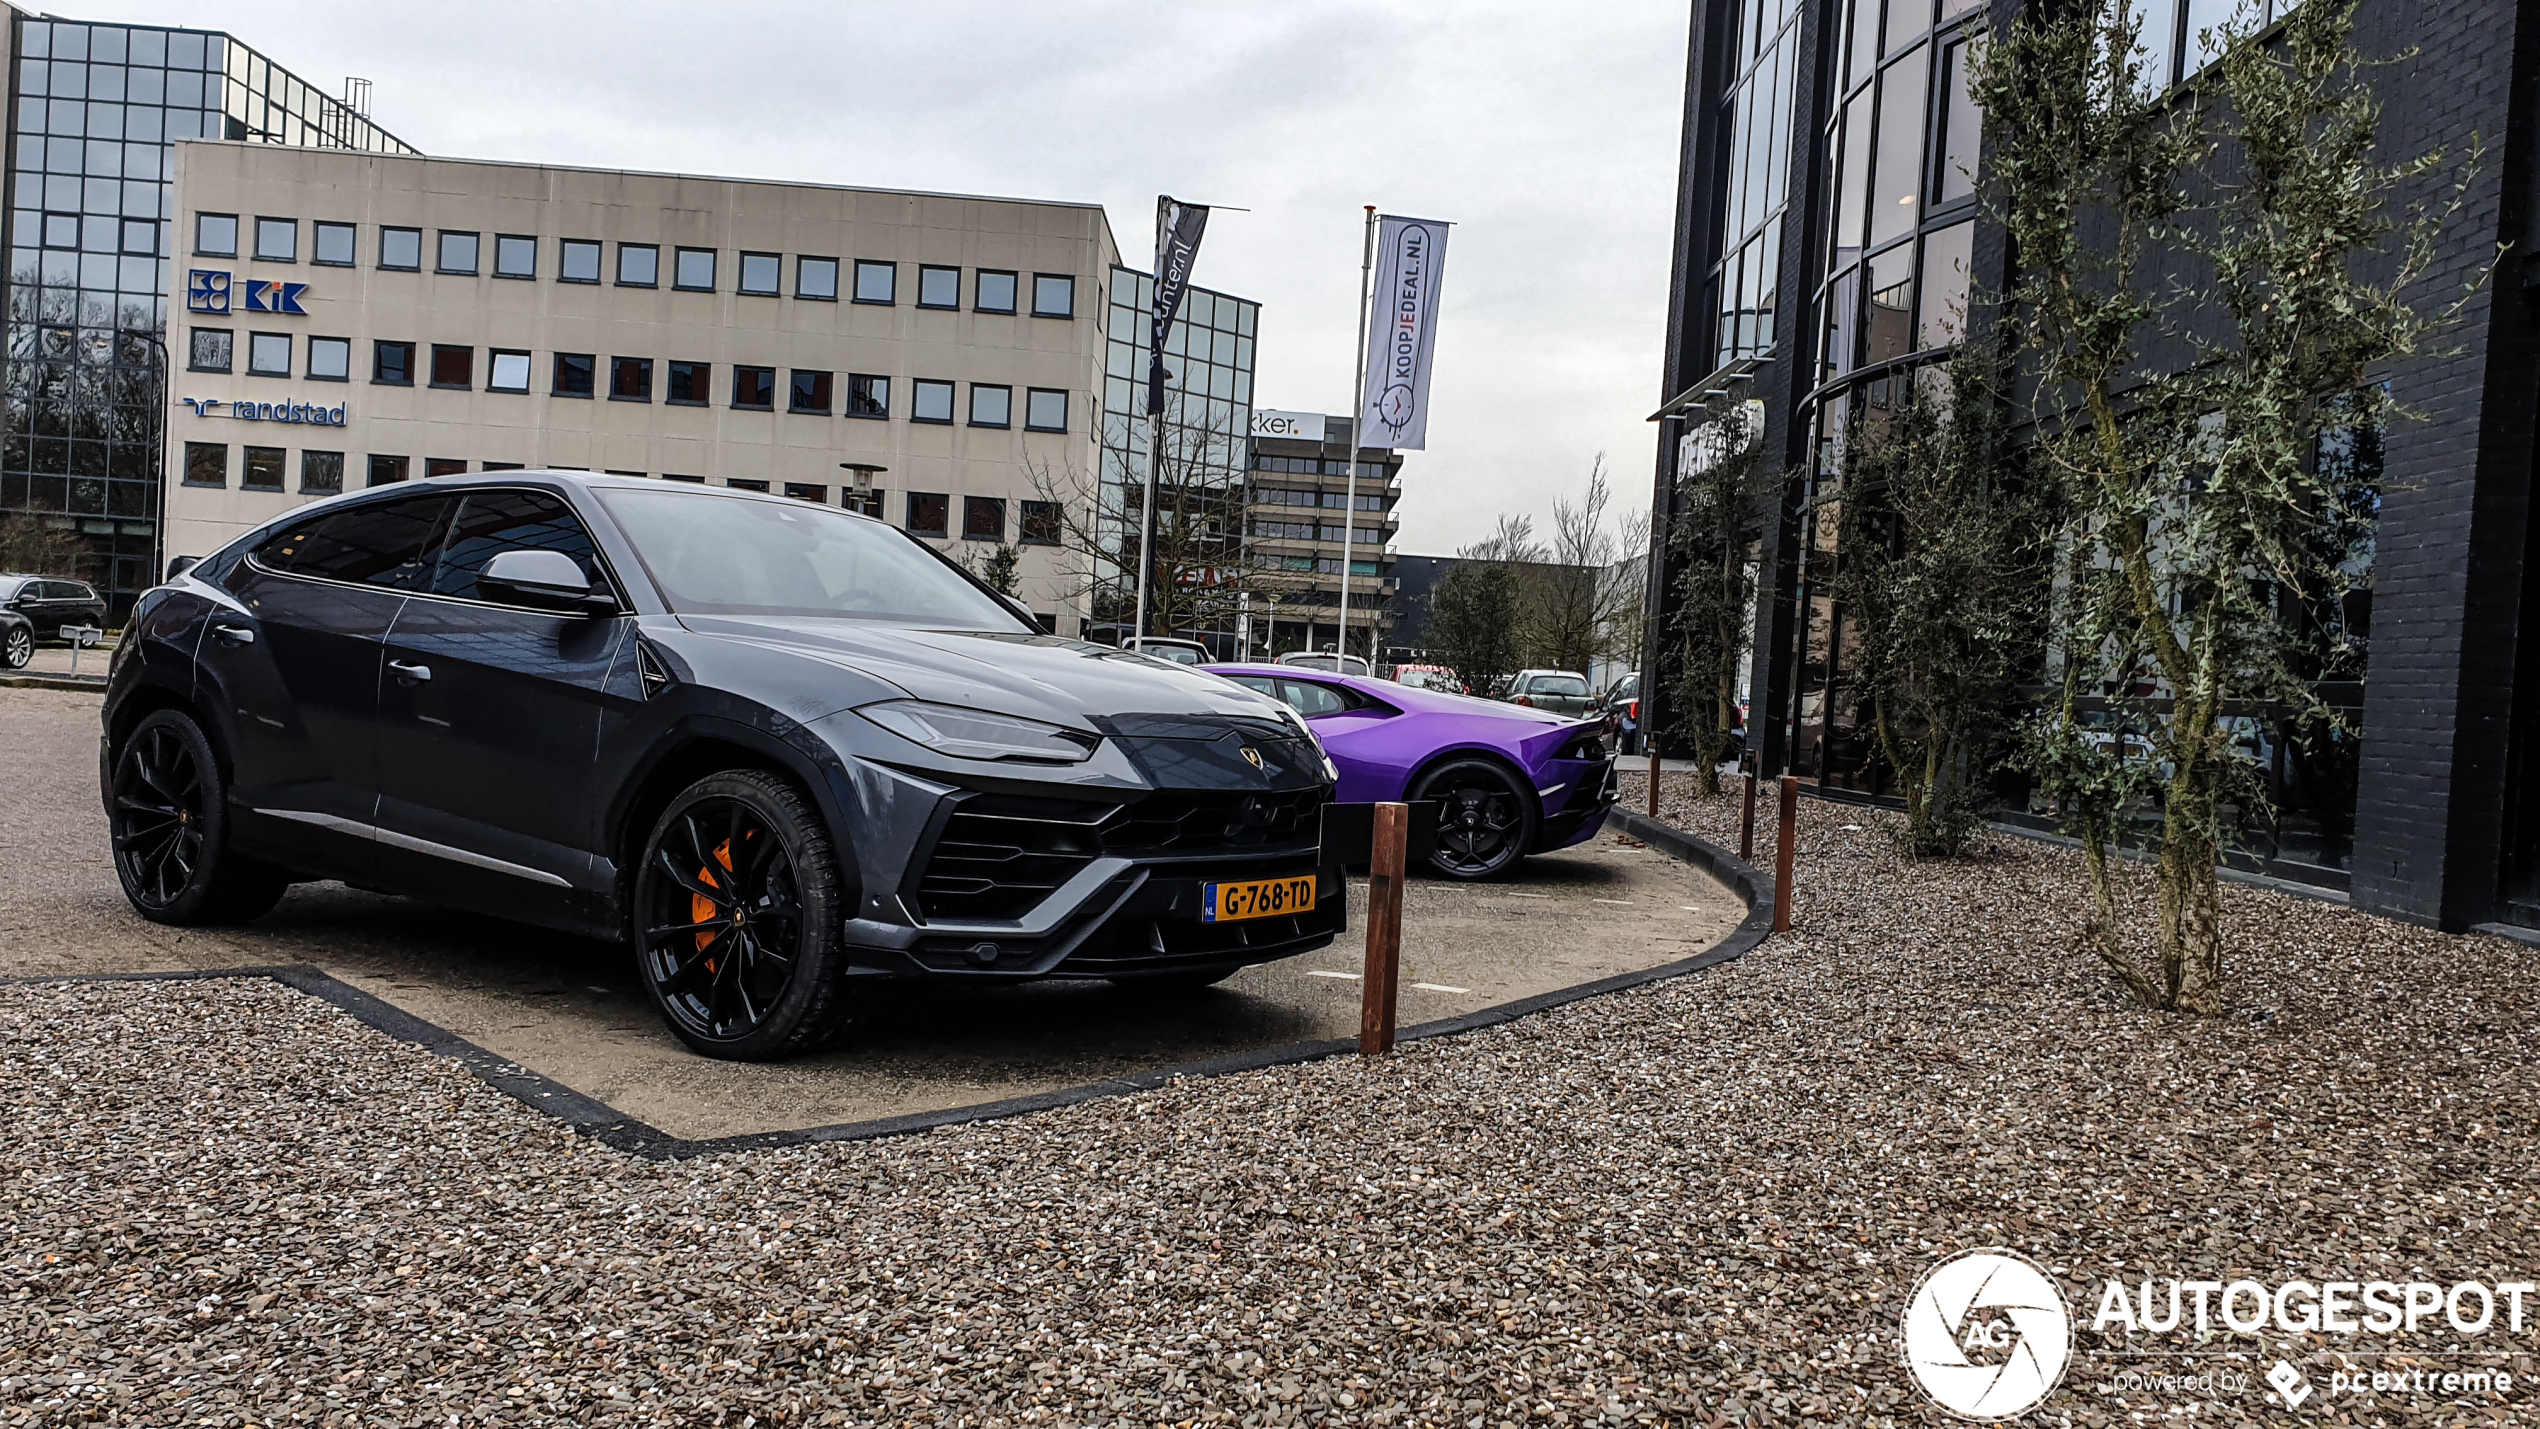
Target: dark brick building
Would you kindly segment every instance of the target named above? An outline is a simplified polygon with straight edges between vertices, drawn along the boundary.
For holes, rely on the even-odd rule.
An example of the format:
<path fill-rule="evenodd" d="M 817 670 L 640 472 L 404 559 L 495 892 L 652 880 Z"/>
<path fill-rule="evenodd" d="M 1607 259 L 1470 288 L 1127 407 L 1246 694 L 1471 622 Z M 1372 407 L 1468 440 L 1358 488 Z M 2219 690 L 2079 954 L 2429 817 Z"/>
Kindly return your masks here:
<path fill-rule="evenodd" d="M 2454 930 L 2492 921 L 2540 927 L 2540 639 L 2540 561 L 2531 496 L 2540 377 L 2540 154 L 2540 7 L 2501 0 L 2364 0 L 2356 40 L 2367 55 L 2417 54 L 2377 74 L 2384 152 L 2393 158 L 2483 142 L 2485 153 L 2428 295 L 2447 297 L 2506 254 L 2442 353 L 2405 362 L 2385 374 L 2394 397 L 2418 418 L 2387 433 L 2364 681 L 2323 691 L 2361 730 L 2334 770 L 2270 771 L 2283 818 L 2242 860 L 2281 876 L 2348 891 L 2356 906 Z M 1877 777 L 1845 722 L 1840 615 L 1821 591 L 1831 544 L 1806 515 L 1831 422 L 1953 343 L 1966 290 L 2001 286 L 2004 242 L 1981 212 L 1970 173 L 1981 173 L 1980 118 L 1964 95 L 1965 47 L 1986 0 L 1696 0 L 1693 8 L 1657 471 L 1662 510 L 1690 423 L 1720 394 L 1760 403 L 1770 458 L 1805 473 L 1780 507 L 1760 563 L 1752 734 L 1764 769 L 1819 777 L 1829 790 L 1876 794 Z M 2203 34 L 2239 8 L 2230 0 L 2138 0 L 2161 80 L 2193 86 L 2208 61 Z M 1993 21 L 2007 21 L 2016 0 L 1997 0 Z"/>

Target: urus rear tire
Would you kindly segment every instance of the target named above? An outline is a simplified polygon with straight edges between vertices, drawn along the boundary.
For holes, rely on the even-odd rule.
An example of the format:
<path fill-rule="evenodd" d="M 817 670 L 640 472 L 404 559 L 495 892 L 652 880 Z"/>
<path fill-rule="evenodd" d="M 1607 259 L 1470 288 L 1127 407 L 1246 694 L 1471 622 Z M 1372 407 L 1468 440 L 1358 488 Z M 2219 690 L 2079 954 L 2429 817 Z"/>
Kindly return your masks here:
<path fill-rule="evenodd" d="M 841 934 L 846 899 L 832 843 L 816 810 L 790 782 L 763 771 L 738 769 L 702 778 L 672 800 L 648 835 L 636 875 L 632 933 L 640 977 L 674 1034 L 700 1055 L 735 1061 L 768 1061 L 817 1051 L 852 1028 Z"/>
<path fill-rule="evenodd" d="M 151 713 L 136 724 L 114 751 L 108 796 L 109 825 L 116 870 L 126 896 L 140 916 L 155 922 L 181 926 L 244 922 L 272 909 L 291 882 L 284 872 L 231 851 L 227 842 L 225 783 L 207 738 L 191 716 L 170 708 Z"/>

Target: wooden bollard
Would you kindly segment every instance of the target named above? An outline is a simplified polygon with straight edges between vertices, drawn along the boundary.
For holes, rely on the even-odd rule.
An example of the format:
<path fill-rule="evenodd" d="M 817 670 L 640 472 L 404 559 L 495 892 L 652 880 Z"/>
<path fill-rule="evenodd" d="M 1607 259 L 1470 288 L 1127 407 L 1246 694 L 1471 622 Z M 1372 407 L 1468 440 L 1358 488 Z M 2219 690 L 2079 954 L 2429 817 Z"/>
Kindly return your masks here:
<path fill-rule="evenodd" d="M 1752 864 L 1757 795 L 1758 776 L 1751 770 L 1744 775 L 1744 794 L 1741 828 L 1740 861 Z"/>
<path fill-rule="evenodd" d="M 1402 803 L 1377 803 L 1372 810 L 1372 833 L 1366 920 L 1366 946 L 1363 980 L 1361 1051 L 1365 1057 L 1387 1054 L 1395 1044 L 1403 887 L 1409 834 L 1409 807 Z"/>
<path fill-rule="evenodd" d="M 1777 933 L 1789 931 L 1791 919 L 1799 780 L 1796 776 L 1785 774 L 1780 780 L 1779 821 L 1775 878 L 1773 931 Z"/>

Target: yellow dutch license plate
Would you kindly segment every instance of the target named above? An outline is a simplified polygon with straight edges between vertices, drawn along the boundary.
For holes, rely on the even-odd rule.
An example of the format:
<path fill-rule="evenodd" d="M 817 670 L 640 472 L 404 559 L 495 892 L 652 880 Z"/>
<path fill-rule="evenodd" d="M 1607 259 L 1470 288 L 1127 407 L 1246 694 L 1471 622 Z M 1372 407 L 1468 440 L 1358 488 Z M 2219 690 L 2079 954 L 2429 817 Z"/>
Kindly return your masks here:
<path fill-rule="evenodd" d="M 1203 884 L 1202 895 L 1202 921 L 1206 923 L 1237 921 L 1309 911 L 1316 905 L 1316 879 L 1308 876 L 1282 879 Z"/>

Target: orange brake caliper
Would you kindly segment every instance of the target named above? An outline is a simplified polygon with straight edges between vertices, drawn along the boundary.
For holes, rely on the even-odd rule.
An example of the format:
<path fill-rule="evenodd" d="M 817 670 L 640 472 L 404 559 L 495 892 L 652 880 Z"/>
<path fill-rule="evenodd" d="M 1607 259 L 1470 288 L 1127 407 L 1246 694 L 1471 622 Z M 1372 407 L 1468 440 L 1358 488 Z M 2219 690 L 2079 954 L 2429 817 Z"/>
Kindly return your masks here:
<path fill-rule="evenodd" d="M 713 901 L 702 895 L 691 893 L 692 922 L 704 923 L 714 916 L 717 907 Z M 727 874 L 733 869 L 728 839 L 713 851 L 713 856 Z M 725 887 L 708 866 L 697 871 L 700 881 L 710 887 L 720 888 Z M 694 936 L 697 949 L 702 952 L 712 942 L 714 935 L 707 931 L 699 931 Z M 709 975 L 716 971 L 713 959 L 704 962 Z"/>

